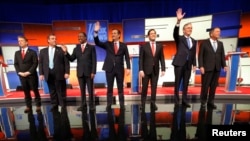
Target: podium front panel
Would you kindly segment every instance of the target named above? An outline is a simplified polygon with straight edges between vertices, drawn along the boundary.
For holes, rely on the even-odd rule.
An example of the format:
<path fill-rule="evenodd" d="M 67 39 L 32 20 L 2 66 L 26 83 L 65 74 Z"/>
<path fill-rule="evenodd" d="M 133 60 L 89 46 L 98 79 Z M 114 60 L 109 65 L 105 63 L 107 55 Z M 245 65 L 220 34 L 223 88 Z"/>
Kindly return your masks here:
<path fill-rule="evenodd" d="M 238 70 L 240 55 L 234 54 L 236 55 L 232 55 L 231 58 L 231 64 L 230 73 L 231 71 L 230 76 L 230 80 L 228 84 L 229 84 L 228 87 L 228 91 L 235 91 L 236 89 L 237 78 L 238 74 Z"/>
<path fill-rule="evenodd" d="M 132 77 L 131 81 L 132 79 L 131 84 L 131 93 L 138 93 L 139 91 L 139 56 L 132 56 Z"/>

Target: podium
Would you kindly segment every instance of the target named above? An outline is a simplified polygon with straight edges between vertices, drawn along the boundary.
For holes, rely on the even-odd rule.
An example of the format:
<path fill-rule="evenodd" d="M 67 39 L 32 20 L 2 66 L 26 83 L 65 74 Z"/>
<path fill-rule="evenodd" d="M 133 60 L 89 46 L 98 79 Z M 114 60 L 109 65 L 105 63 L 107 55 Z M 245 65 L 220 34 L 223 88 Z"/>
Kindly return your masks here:
<path fill-rule="evenodd" d="M 228 60 L 228 69 L 226 77 L 226 82 L 225 86 L 226 92 L 236 92 L 236 86 L 238 74 L 238 70 L 240 63 L 240 59 L 241 55 L 246 54 L 246 52 L 228 52 L 227 56 Z"/>
<path fill-rule="evenodd" d="M 7 67 L 7 63 L 6 65 L 1 59 L 0 61 L 0 97 L 3 96 L 4 98 L 6 91 L 6 85 L 4 77 L 4 68 Z"/>
<path fill-rule="evenodd" d="M 131 75 L 132 76 L 131 83 L 131 93 L 134 94 L 138 94 L 139 90 L 139 85 L 140 87 L 139 82 L 139 55 L 135 55 L 137 54 L 131 56 L 131 58 L 132 68 L 131 66 L 132 70 Z"/>

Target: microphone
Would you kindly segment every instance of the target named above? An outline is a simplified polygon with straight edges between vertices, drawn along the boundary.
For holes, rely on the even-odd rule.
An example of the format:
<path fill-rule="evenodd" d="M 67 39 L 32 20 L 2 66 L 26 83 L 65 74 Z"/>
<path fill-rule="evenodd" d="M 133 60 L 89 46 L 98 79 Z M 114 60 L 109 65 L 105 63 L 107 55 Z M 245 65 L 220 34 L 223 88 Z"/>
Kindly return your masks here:
<path fill-rule="evenodd" d="M 133 54 L 137 54 L 135 52 L 135 48 L 133 48 Z"/>
<path fill-rule="evenodd" d="M 232 52 L 234 52 L 234 49 L 233 44 L 230 44 L 231 48 L 232 48 Z"/>

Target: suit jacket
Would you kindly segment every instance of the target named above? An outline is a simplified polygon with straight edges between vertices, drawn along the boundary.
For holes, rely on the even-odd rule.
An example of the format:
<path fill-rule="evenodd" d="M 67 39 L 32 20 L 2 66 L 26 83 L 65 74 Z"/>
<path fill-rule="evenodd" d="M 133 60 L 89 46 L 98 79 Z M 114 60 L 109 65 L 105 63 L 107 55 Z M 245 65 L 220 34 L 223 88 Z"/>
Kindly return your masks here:
<path fill-rule="evenodd" d="M 159 73 L 159 62 L 161 65 L 161 70 L 164 71 L 165 71 L 165 61 L 163 52 L 163 48 L 161 44 L 157 43 L 156 42 L 155 56 L 153 56 L 150 43 L 148 41 L 147 43 L 140 47 L 139 62 L 139 69 L 140 71 L 143 70 L 145 74 L 151 74 L 154 70 L 153 70 L 155 66 L 155 70 L 157 74 Z"/>
<path fill-rule="evenodd" d="M 21 72 L 25 72 L 27 71 L 31 73 L 31 75 L 37 75 L 37 71 L 36 71 L 38 64 L 38 58 L 37 53 L 33 50 L 28 48 L 25 55 L 24 59 L 22 59 L 21 50 L 15 52 L 14 61 L 14 66 L 17 73 Z"/>
<path fill-rule="evenodd" d="M 186 37 L 184 35 L 180 36 L 179 33 L 179 26 L 175 26 L 174 30 L 173 35 L 176 45 L 176 53 L 173 60 L 172 65 L 177 66 L 184 66 L 187 60 L 188 62 L 188 68 L 192 69 L 191 65 L 196 66 L 196 46 L 197 42 L 192 38 L 190 37 L 192 41 L 192 46 L 190 50 L 189 48 L 186 39 Z"/>
<path fill-rule="evenodd" d="M 209 38 L 201 43 L 198 56 L 198 60 L 199 68 L 202 67 L 204 67 L 205 71 L 214 71 L 215 68 L 217 70 L 215 71 L 220 71 L 222 67 L 223 68 L 226 67 L 225 56 L 224 47 L 222 42 L 221 41 L 217 41 L 217 49 L 215 53 L 212 46 L 212 45 Z"/>
<path fill-rule="evenodd" d="M 73 60 L 77 59 L 77 75 L 78 77 L 89 76 L 92 74 L 90 73 L 96 74 L 96 66 L 97 62 L 96 57 L 96 51 L 94 46 L 89 44 L 86 44 L 86 46 L 83 53 L 80 45 L 82 44 L 77 44 L 73 51 L 72 55 L 69 55 L 69 53 L 66 54 L 66 57 L 71 61 L 75 61 Z"/>
<path fill-rule="evenodd" d="M 95 44 L 100 47 L 106 50 L 106 57 L 104 62 L 103 69 L 104 70 L 108 72 L 111 72 L 115 65 L 116 67 L 116 68 L 122 71 L 124 68 L 124 56 L 125 54 L 125 59 L 127 67 L 127 69 L 130 69 L 130 59 L 128 51 L 127 45 L 121 42 L 119 42 L 119 48 L 117 54 L 115 54 L 114 49 L 114 42 L 107 41 L 105 42 L 100 42 L 100 41 L 97 35 L 96 37 L 94 37 Z"/>
<path fill-rule="evenodd" d="M 64 74 L 68 74 L 70 73 L 70 69 L 69 62 L 67 58 L 64 53 L 64 52 L 60 47 L 56 46 L 55 48 L 54 59 L 53 58 L 54 64 L 54 69 L 56 77 L 56 80 L 64 80 Z M 48 47 L 41 50 L 39 56 L 39 73 L 40 75 L 44 75 L 46 81 L 48 80 L 49 70 L 49 58 Z"/>

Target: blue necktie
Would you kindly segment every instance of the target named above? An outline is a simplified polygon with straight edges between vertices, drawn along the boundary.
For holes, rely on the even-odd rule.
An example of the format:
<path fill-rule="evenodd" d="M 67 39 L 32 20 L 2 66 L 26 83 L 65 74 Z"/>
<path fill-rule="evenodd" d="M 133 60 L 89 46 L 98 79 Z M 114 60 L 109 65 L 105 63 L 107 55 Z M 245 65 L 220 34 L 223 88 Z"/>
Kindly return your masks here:
<path fill-rule="evenodd" d="M 49 68 L 52 69 L 53 69 L 54 65 L 53 61 L 54 57 L 54 48 L 52 48 L 54 47 L 50 48 L 49 57 Z"/>
<path fill-rule="evenodd" d="M 216 46 L 216 42 L 214 40 L 213 45 L 214 52 L 216 52 L 217 48 Z"/>
<path fill-rule="evenodd" d="M 188 48 L 190 49 L 191 47 L 189 38 L 185 38 L 187 39 Z"/>

